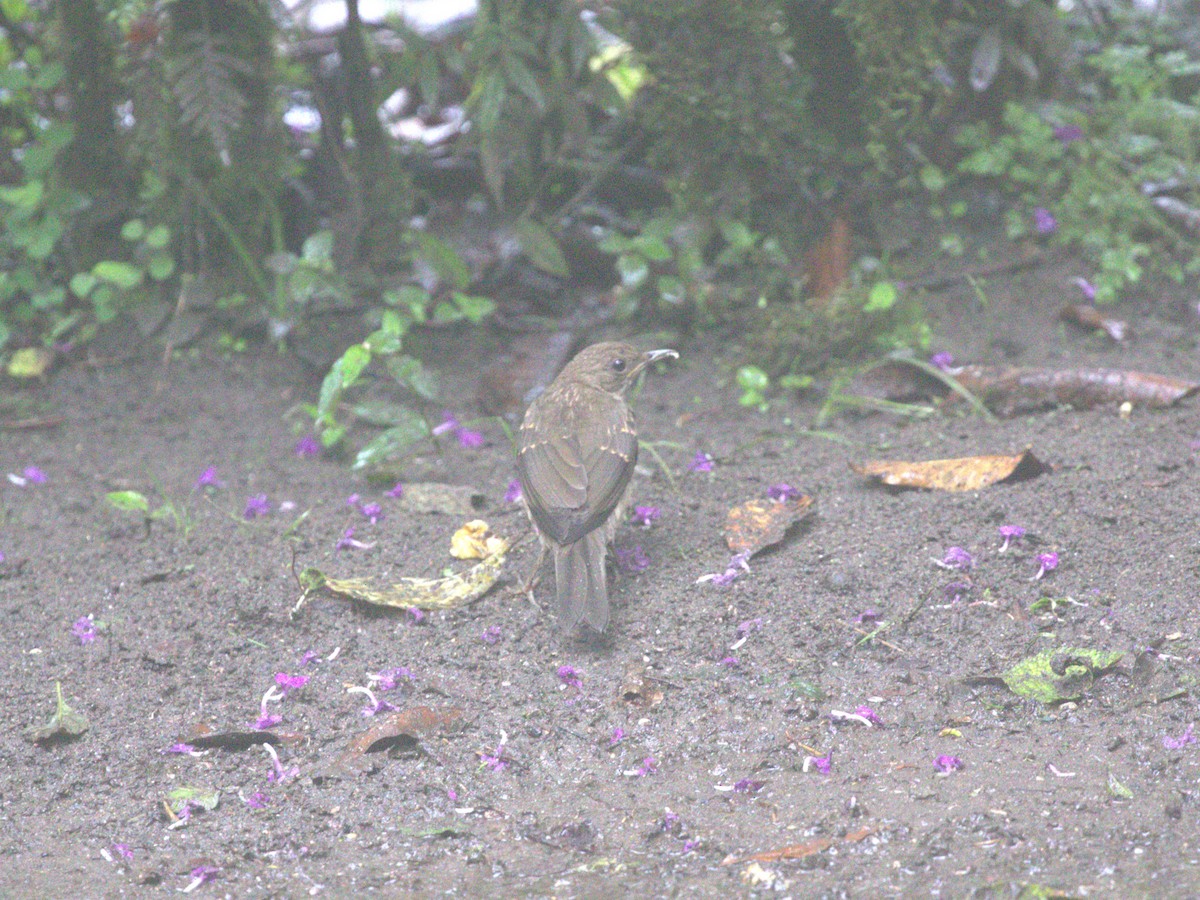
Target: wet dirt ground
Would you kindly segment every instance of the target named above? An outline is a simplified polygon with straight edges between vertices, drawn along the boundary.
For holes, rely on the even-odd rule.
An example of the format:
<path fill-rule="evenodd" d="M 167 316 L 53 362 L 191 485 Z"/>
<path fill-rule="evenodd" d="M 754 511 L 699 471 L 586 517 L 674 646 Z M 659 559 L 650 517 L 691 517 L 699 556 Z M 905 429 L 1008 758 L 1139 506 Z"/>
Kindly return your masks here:
<path fill-rule="evenodd" d="M 400 481 L 465 484 L 482 498 L 470 515 L 417 512 L 337 461 L 294 453 L 317 382 L 292 358 L 261 349 L 231 356 L 211 346 L 179 354 L 165 370 L 156 359 L 103 367 L 70 364 L 23 393 L 57 426 L 0 430 L 0 466 L 7 475 L 36 465 L 47 481 L 0 485 L 0 895 L 105 897 L 177 894 L 248 897 L 341 896 L 946 896 L 1192 896 L 1200 894 L 1199 744 L 1188 740 L 1195 717 L 1200 585 L 1200 397 L 1163 410 L 1058 407 L 993 422 L 956 407 L 923 419 L 850 411 L 813 430 L 823 392 L 774 399 L 766 414 L 740 407 L 731 377 L 737 338 L 704 334 L 681 343 L 682 359 L 650 375 L 638 400 L 640 429 L 671 473 L 643 452 L 635 499 L 662 511 L 650 528 L 621 527 L 616 546 L 642 549 L 650 565 L 615 582 L 613 623 L 602 642 L 569 641 L 555 630 L 551 578 L 537 591 L 543 612 L 514 590 L 535 558 L 531 542 L 511 552 L 501 584 L 468 607 L 416 616 L 321 595 L 291 619 L 304 566 L 347 577 L 438 576 L 447 566 L 450 533 L 476 515 L 508 538 L 526 534 L 525 516 L 503 497 L 513 473 L 511 444 L 496 420 L 481 420 L 482 448 L 443 439 L 404 465 Z M 1081 266 L 1062 260 L 990 279 L 985 302 L 964 284 L 927 299 L 935 346 L 966 362 L 1118 367 L 1200 379 L 1199 321 L 1183 296 L 1148 291 L 1116 310 L 1137 332 L 1124 347 L 1056 321 Z M 1053 472 L 970 492 L 889 491 L 851 472 L 847 462 L 1017 453 L 1028 446 Z M 783 481 L 813 495 L 816 511 L 726 587 L 696 580 L 729 564 L 721 533 L 727 510 Z M 1033 653 L 1077 647 L 1125 654 L 1064 704 L 1019 697 L 996 677 Z M 381 719 L 363 715 L 372 698 L 405 710 L 428 706 L 429 727 L 346 762 L 352 741 Z M 55 684 L 91 727 L 76 739 L 37 745 L 25 733 L 55 713 Z M 106 493 L 133 489 L 175 510 L 152 522 L 110 506 Z M 967 572 L 936 566 L 955 545 L 974 558 Z M 173 753 L 208 727 L 223 746 Z M 282 717 L 269 731 L 277 766 L 253 727 L 263 715 Z M 180 787 L 194 799 L 182 820 L 163 804 Z M 1022 541 L 1001 553 L 1001 525 L 1026 528 Z M 1037 555 L 1054 551 L 1060 565 L 1036 581 Z M 716 459 L 711 473 L 688 471 L 698 450 Z M 245 519 L 247 498 L 265 494 L 266 514 Z M 280 675 L 301 685 L 262 703 Z M 446 403 L 465 422 L 478 414 L 466 401 Z M 837 715 L 869 706 L 879 724 Z M 209 465 L 223 486 L 194 489 Z M 362 547 L 334 549 L 349 526 Z M 939 772 L 937 758 L 954 757 L 962 767 Z M 374 524 L 361 511 L 364 502 L 382 507 Z"/>

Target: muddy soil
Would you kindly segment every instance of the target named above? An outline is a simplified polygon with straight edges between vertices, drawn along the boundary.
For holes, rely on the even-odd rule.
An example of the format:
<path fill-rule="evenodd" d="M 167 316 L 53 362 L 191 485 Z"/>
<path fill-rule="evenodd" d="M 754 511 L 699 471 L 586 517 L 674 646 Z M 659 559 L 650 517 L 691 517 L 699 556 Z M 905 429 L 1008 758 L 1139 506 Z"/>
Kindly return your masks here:
<path fill-rule="evenodd" d="M 505 493 L 514 471 L 510 443 L 496 420 L 480 420 L 485 446 L 463 447 L 449 435 L 403 465 L 400 482 L 468 485 L 479 497 L 470 512 L 419 512 L 334 460 L 294 452 L 317 382 L 295 359 L 262 349 L 227 355 L 214 346 L 110 367 L 69 364 L 23 394 L 59 425 L 0 430 L 0 470 L 18 475 L 36 465 L 46 482 L 0 482 L 0 896 L 97 897 L 176 895 L 267 897 L 379 895 L 539 896 L 1013 896 L 1042 887 L 1081 897 L 1200 895 L 1199 744 L 1194 742 L 1200 584 L 1200 397 L 1161 410 L 1057 407 L 992 422 L 959 406 L 922 419 L 858 410 L 812 428 L 823 393 L 775 398 L 766 414 L 739 407 L 731 376 L 737 339 L 707 334 L 683 341 L 680 360 L 650 375 L 637 402 L 641 429 L 671 474 L 646 452 L 634 484 L 638 503 L 662 510 L 650 528 L 622 526 L 617 548 L 642 548 L 649 566 L 615 580 L 613 625 L 601 642 L 569 641 L 554 628 L 552 578 L 542 582 L 533 605 L 516 589 L 536 555 L 530 541 L 511 551 L 500 585 L 467 607 L 416 615 L 319 595 L 292 619 L 304 566 L 347 577 L 439 576 L 450 565 L 449 535 L 471 517 L 516 540 L 529 528 Z M 1133 322 L 1136 337 L 1122 346 L 1056 320 L 1082 266 L 1063 260 L 990 278 L 983 298 L 964 283 L 928 297 L 935 347 L 970 362 L 1129 368 L 1200 380 L 1200 322 L 1184 296 L 1149 291 L 1115 311 Z M 1029 446 L 1053 471 L 1028 480 L 962 493 L 887 490 L 851 472 L 847 462 L 1017 453 Z M 729 585 L 696 582 L 730 562 L 721 534 L 727 510 L 783 481 L 814 496 L 815 511 Z M 1014 693 L 997 676 L 1037 652 L 1065 647 L 1123 653 L 1111 670 L 1076 680 L 1056 661 L 1072 701 L 1046 704 Z M 388 715 L 364 716 L 373 699 L 407 711 L 427 706 L 431 723 L 370 752 L 346 755 L 354 739 Z M 37 745 L 25 733 L 55 713 L 55 686 L 91 727 L 77 738 Z M 151 521 L 109 505 L 107 492 L 135 489 L 169 511 Z M 972 555 L 968 572 L 936 566 L 953 546 Z M 1002 553 L 999 526 L 1023 526 L 1025 538 Z M 308 681 L 261 705 L 280 675 Z M 165 805 L 179 788 L 193 790 L 185 817 Z M 1059 566 L 1035 581 L 1038 555 L 1054 551 Z M 714 457 L 712 472 L 688 471 L 698 450 Z M 479 413 L 463 399 L 446 403 L 465 422 Z M 247 498 L 265 495 L 265 514 L 246 519 Z M 208 466 L 222 485 L 194 489 Z M 879 722 L 842 716 L 866 705 Z M 349 527 L 361 546 L 335 549 Z M 282 717 L 263 733 L 261 715 Z"/>

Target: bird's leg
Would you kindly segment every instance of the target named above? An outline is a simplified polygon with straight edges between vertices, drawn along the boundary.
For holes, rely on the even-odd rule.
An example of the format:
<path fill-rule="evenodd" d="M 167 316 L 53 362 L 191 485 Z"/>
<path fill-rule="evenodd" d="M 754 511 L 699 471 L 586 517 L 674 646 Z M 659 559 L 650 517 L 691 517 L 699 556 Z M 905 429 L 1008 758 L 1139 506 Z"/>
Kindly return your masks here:
<path fill-rule="evenodd" d="M 541 572 L 547 552 L 545 543 L 539 539 L 539 553 L 536 562 L 531 571 L 529 576 L 520 588 L 530 603 L 542 612 L 541 606 L 537 602 L 533 592 L 541 579 Z"/>

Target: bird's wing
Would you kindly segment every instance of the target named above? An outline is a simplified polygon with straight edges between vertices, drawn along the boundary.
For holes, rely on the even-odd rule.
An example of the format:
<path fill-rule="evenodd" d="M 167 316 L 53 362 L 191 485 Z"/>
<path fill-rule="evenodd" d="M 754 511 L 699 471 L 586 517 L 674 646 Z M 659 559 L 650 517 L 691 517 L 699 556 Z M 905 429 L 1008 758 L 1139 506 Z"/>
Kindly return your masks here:
<path fill-rule="evenodd" d="M 604 523 L 620 501 L 631 477 L 637 456 L 637 441 L 632 420 L 623 403 L 615 398 L 600 414 L 583 421 L 576 420 L 572 431 L 547 426 L 535 428 L 526 423 L 521 428 L 521 447 L 517 459 L 518 474 L 524 490 L 529 494 L 528 505 L 539 530 L 549 538 L 563 545 L 573 543 Z"/>
<path fill-rule="evenodd" d="M 585 514 L 583 510 L 587 502 L 588 474 L 582 460 L 577 435 L 552 435 L 529 431 L 522 427 L 522 445 L 517 457 L 517 471 L 523 490 L 527 495 L 527 504 L 540 531 L 559 544 L 568 543 L 566 536 L 576 521 Z"/>
<path fill-rule="evenodd" d="M 604 523 L 621 501 L 631 478 L 637 461 L 638 446 L 632 418 L 621 403 L 603 423 L 597 422 L 593 429 L 587 429 L 580 435 L 588 481 L 587 515 L 572 523 L 567 536 L 568 541 L 576 540 Z"/>

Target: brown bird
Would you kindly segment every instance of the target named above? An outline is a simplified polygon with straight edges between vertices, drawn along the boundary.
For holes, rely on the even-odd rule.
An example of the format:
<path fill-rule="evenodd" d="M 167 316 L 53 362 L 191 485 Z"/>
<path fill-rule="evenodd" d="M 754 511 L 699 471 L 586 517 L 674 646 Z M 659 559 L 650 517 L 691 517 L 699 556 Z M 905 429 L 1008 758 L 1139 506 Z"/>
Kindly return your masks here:
<path fill-rule="evenodd" d="M 583 622 L 596 631 L 603 631 L 610 619 L 605 566 L 606 549 L 615 529 L 639 452 L 634 417 L 623 395 L 647 364 L 665 358 L 679 358 L 676 350 L 664 349 L 643 352 L 625 343 L 610 342 L 592 345 L 579 352 L 528 409 L 520 429 L 517 469 L 527 508 L 542 541 L 542 557 L 549 548 L 554 557 L 560 626 L 569 632 Z"/>

